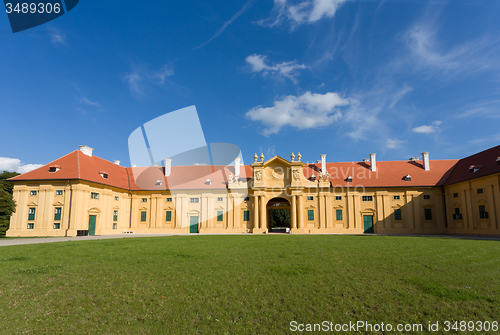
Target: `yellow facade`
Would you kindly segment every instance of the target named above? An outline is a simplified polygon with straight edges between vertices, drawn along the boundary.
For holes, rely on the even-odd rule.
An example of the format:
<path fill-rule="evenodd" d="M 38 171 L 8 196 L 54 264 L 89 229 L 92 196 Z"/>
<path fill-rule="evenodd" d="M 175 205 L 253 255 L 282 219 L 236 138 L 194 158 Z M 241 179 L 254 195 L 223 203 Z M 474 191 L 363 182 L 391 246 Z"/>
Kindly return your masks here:
<path fill-rule="evenodd" d="M 290 210 L 290 230 L 292 234 L 363 234 L 373 223 L 373 233 L 388 234 L 500 234 L 499 224 L 500 202 L 499 173 L 442 187 L 333 187 L 328 180 L 310 180 L 303 175 L 304 163 L 276 156 L 267 162 L 259 161 L 252 164 L 253 174 L 251 180 L 229 182 L 226 189 L 192 189 L 169 191 L 131 191 L 83 180 L 53 181 L 14 181 L 14 197 L 18 210 L 13 214 L 7 236 L 76 236 L 79 231 L 88 231 L 90 217 L 95 217 L 95 235 L 131 233 L 189 233 L 193 222 L 198 221 L 196 232 L 202 233 L 247 233 L 262 234 L 270 231 L 269 220 L 270 210 L 274 208 L 285 208 Z M 454 217 L 456 207 L 462 216 Z M 480 205 L 483 212 L 489 214 L 479 214 Z"/>

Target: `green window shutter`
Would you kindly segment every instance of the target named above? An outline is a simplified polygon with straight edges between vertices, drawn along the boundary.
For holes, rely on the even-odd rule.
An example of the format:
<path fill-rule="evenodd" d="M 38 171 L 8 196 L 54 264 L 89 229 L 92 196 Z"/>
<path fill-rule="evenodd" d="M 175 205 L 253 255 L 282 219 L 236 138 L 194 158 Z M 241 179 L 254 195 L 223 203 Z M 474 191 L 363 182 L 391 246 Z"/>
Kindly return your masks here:
<path fill-rule="evenodd" d="M 29 208 L 29 212 L 28 219 L 29 221 L 33 221 L 35 220 L 35 216 L 36 210 L 35 208 Z"/>
<path fill-rule="evenodd" d="M 401 217 L 401 209 L 395 209 L 395 220 L 399 220 L 403 219 Z"/>
<path fill-rule="evenodd" d="M 337 209 L 336 212 L 336 220 L 340 220 L 339 221 L 343 220 L 342 214 L 342 210 L 341 209 Z"/>
<path fill-rule="evenodd" d="M 60 207 L 56 207 L 55 210 L 54 221 L 60 221 L 61 219 L 61 211 L 62 211 Z"/>
<path fill-rule="evenodd" d="M 426 208 L 425 210 L 424 208 L 425 220 L 432 220 L 432 213 L 430 208 Z"/>
<path fill-rule="evenodd" d="M 309 221 L 313 221 L 314 219 L 314 210 L 308 210 L 308 219 Z"/>
<path fill-rule="evenodd" d="M 113 216 L 113 221 L 117 221 L 118 219 L 118 211 L 114 211 Z"/>
<path fill-rule="evenodd" d="M 249 221 L 249 211 L 244 211 L 244 221 Z"/>
<path fill-rule="evenodd" d="M 166 221 L 171 221 L 172 213 L 171 211 L 166 211 Z"/>
<path fill-rule="evenodd" d="M 147 214 L 147 212 L 145 211 L 141 211 L 141 222 L 146 222 Z"/>
<path fill-rule="evenodd" d="M 217 211 L 217 221 L 223 221 L 223 211 Z"/>

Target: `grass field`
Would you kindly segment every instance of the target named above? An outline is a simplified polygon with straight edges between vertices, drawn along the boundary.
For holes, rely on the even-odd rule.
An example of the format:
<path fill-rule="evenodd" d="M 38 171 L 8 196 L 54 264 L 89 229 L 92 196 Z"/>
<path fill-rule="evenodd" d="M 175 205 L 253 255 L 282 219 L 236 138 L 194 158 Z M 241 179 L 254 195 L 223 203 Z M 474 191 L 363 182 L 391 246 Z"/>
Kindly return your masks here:
<path fill-rule="evenodd" d="M 368 236 L 332 236 L 264 235 L 260 236 L 181 236 L 65 242 L 0 247 L 0 333 L 83 333 L 90 334 L 113 333 L 138 334 L 277 334 L 290 333 L 290 322 L 319 323 L 326 320 L 336 323 L 346 323 L 364 320 L 374 323 L 423 323 L 448 320 L 500 321 L 500 242 L 443 238 Z"/>

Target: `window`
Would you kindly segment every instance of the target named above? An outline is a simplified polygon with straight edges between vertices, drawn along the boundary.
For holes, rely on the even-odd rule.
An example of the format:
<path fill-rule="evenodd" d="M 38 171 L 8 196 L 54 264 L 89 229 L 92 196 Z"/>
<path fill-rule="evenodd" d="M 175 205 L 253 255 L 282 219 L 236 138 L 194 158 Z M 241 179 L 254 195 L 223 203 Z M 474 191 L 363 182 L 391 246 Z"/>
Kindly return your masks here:
<path fill-rule="evenodd" d="M 61 220 L 61 216 L 62 208 L 58 207 L 55 208 L 54 221 L 59 221 Z"/>
<path fill-rule="evenodd" d="M 342 200 L 342 196 L 337 196 L 336 195 L 335 200 Z"/>
<path fill-rule="evenodd" d="M 29 208 L 28 215 L 29 213 L 28 217 L 28 221 L 34 221 L 35 219 L 36 208 Z"/>
<path fill-rule="evenodd" d="M 336 212 L 336 220 L 340 221 L 343 220 L 342 211 L 341 209 L 337 209 Z"/>
<path fill-rule="evenodd" d="M 396 200 L 400 200 L 400 196 L 398 195 L 396 195 L 392 197 L 394 198 L 392 199 Z"/>
<path fill-rule="evenodd" d="M 373 196 L 362 196 L 362 201 L 373 201 Z"/>
<path fill-rule="evenodd" d="M 118 219 L 118 211 L 116 210 L 114 210 L 113 215 L 113 221 L 117 221 Z"/>
<path fill-rule="evenodd" d="M 314 199 L 314 197 L 312 196 L 307 196 L 307 200 L 310 201 Z"/>
<path fill-rule="evenodd" d="M 117 224 L 118 223 L 114 222 L 113 223 L 112 229 L 116 230 L 117 228 Z"/>
<path fill-rule="evenodd" d="M 217 197 L 217 201 L 220 202 L 224 201 L 223 200 L 223 197 Z"/>
<path fill-rule="evenodd" d="M 309 221 L 313 221 L 314 219 L 314 210 L 308 210 L 308 219 Z"/>
<path fill-rule="evenodd" d="M 455 214 L 453 215 L 453 219 L 456 220 L 461 220 L 462 218 L 462 213 L 461 215 L 460 210 L 459 208 L 455 208 L 454 210 Z"/>
<path fill-rule="evenodd" d="M 199 203 L 199 198 L 190 198 L 190 203 Z"/>
<path fill-rule="evenodd" d="M 91 192 L 91 199 L 99 199 L 99 193 Z"/>
<path fill-rule="evenodd" d="M 483 194 L 483 190 L 484 189 L 481 188 L 477 189 L 477 194 Z"/>
<path fill-rule="evenodd" d="M 172 202 L 172 198 L 170 197 L 171 198 L 166 198 L 166 202 Z"/>
<path fill-rule="evenodd" d="M 458 196 L 458 193 L 454 193 L 453 196 L 455 198 L 459 197 Z"/>
<path fill-rule="evenodd" d="M 249 215 L 249 211 L 245 210 L 243 214 L 244 214 L 244 216 L 243 220 L 246 221 L 250 221 Z"/>
<path fill-rule="evenodd" d="M 223 211 L 217 211 L 217 221 L 223 221 Z"/>
<path fill-rule="evenodd" d="M 141 222 L 146 222 L 147 214 L 147 212 L 145 211 L 141 211 Z"/>
<path fill-rule="evenodd" d="M 403 219 L 401 217 L 401 209 L 397 208 L 399 209 L 395 209 L 394 214 L 395 212 L 395 220 L 399 220 Z"/>
<path fill-rule="evenodd" d="M 425 208 L 424 211 L 425 216 L 425 220 L 432 220 L 432 213 L 430 208 Z"/>
<path fill-rule="evenodd" d="M 114 197 L 115 201 L 119 201 L 119 197 L 117 196 Z"/>
<path fill-rule="evenodd" d="M 27 225 L 27 229 L 34 229 L 34 223 L 28 223 Z"/>
<path fill-rule="evenodd" d="M 425 195 L 422 197 L 426 200 L 429 200 L 430 199 L 430 195 Z"/>
<path fill-rule="evenodd" d="M 166 211 L 166 221 L 170 222 L 171 220 L 172 222 L 172 211 Z"/>
<path fill-rule="evenodd" d="M 244 201 L 248 201 L 251 199 L 249 197 L 245 197 L 244 200 Z"/>
<path fill-rule="evenodd" d="M 63 195 L 63 191 L 61 190 L 56 190 L 56 195 Z"/>
<path fill-rule="evenodd" d="M 487 219 L 488 217 L 488 212 L 485 211 L 485 205 L 480 205 L 479 208 L 480 219 Z"/>
<path fill-rule="evenodd" d="M 53 222 L 53 229 L 60 229 L 60 223 L 59 222 L 55 222 L 54 224 Z"/>
<path fill-rule="evenodd" d="M 30 196 L 36 196 L 37 195 L 37 191 L 30 191 Z"/>
<path fill-rule="evenodd" d="M 142 198 L 142 202 L 147 202 L 148 199 L 146 198 Z"/>

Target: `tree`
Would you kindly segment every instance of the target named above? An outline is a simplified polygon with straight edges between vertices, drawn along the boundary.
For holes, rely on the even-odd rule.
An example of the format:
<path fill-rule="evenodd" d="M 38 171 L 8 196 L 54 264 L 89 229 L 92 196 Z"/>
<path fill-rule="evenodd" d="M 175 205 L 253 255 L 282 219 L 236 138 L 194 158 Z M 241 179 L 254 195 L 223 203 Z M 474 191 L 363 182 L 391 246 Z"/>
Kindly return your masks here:
<path fill-rule="evenodd" d="M 15 212 L 16 208 L 16 204 L 12 196 L 13 190 L 13 184 L 5 180 L 16 176 L 20 173 L 4 171 L 0 174 L 0 236 L 4 236 L 9 227 L 11 214 Z"/>
<path fill-rule="evenodd" d="M 287 209 L 271 209 L 270 214 L 271 228 L 278 227 L 290 227 L 290 211 Z"/>

